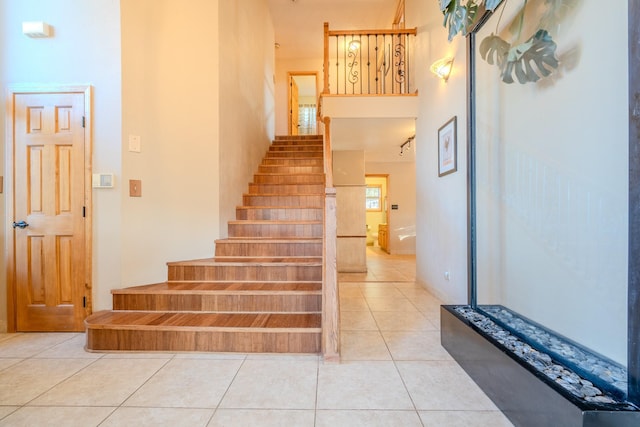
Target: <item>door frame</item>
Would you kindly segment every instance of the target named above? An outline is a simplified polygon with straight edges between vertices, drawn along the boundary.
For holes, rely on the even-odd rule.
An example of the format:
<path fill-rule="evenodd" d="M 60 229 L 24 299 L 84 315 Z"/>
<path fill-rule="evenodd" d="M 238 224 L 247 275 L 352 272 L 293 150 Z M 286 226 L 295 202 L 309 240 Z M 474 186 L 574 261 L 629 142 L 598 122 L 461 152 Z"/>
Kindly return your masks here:
<path fill-rule="evenodd" d="M 5 137 L 5 236 L 5 251 L 7 283 L 7 332 L 17 332 L 17 292 L 15 280 L 15 245 L 14 230 L 11 224 L 15 219 L 14 196 L 15 192 L 14 183 L 14 136 L 15 96 L 21 94 L 33 94 L 78 93 L 84 95 L 84 115 L 85 119 L 84 128 L 85 137 L 84 158 L 84 193 L 85 219 L 84 223 L 85 241 L 85 275 L 86 315 L 91 314 L 92 310 L 92 187 L 91 183 L 92 175 L 92 137 L 93 133 L 92 100 L 92 85 L 57 85 L 17 84 L 8 86 L 6 98 Z"/>
<path fill-rule="evenodd" d="M 316 117 L 316 121 L 318 124 L 320 115 L 319 100 L 320 89 L 319 82 L 319 73 L 316 71 L 288 71 L 287 74 L 287 102 L 286 106 L 287 122 L 287 133 L 290 134 L 291 132 L 291 112 L 290 108 L 291 104 L 291 80 L 296 76 L 314 76 L 316 81 L 316 110 L 317 112 Z"/>
<path fill-rule="evenodd" d="M 391 229 L 390 224 L 390 214 L 391 206 L 389 202 L 388 204 L 389 199 L 390 187 L 390 174 L 378 173 L 365 173 L 365 182 L 367 177 L 376 178 L 385 178 L 386 191 L 384 195 L 385 198 L 384 203 L 386 210 L 385 214 L 387 227 L 389 229 Z M 388 253 L 391 254 L 391 240 L 388 240 Z"/>

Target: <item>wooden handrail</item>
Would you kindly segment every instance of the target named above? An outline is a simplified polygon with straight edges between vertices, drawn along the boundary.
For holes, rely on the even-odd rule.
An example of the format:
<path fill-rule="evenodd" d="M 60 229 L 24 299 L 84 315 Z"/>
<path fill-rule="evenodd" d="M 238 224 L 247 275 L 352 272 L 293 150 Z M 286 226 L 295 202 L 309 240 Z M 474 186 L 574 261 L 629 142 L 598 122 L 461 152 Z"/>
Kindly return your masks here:
<path fill-rule="evenodd" d="M 336 36 L 348 36 L 355 35 L 353 36 L 384 35 L 417 35 L 417 28 L 410 29 L 393 29 L 373 30 L 327 30 L 327 37 Z M 326 27 L 328 29 L 328 23 L 325 23 Z"/>

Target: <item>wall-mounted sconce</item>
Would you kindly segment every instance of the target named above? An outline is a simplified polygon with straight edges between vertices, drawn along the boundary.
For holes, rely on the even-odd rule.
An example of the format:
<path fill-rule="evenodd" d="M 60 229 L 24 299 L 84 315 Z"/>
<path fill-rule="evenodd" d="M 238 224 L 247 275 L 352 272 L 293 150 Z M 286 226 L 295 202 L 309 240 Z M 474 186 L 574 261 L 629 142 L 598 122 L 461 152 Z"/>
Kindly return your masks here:
<path fill-rule="evenodd" d="M 432 73 L 433 73 L 437 76 L 442 79 L 446 82 L 451 74 L 454 58 L 448 57 L 449 58 L 444 58 L 437 61 L 432 64 L 430 69 Z"/>
<path fill-rule="evenodd" d="M 29 22 L 22 22 L 22 28 L 23 34 L 29 37 L 34 38 L 45 38 L 50 37 L 52 33 L 51 26 L 44 22 L 40 21 L 33 21 Z"/>
<path fill-rule="evenodd" d="M 404 154 L 404 152 L 411 149 L 411 142 L 415 139 L 415 135 L 414 135 L 410 137 L 400 146 L 400 154 L 398 155 L 403 156 Z"/>

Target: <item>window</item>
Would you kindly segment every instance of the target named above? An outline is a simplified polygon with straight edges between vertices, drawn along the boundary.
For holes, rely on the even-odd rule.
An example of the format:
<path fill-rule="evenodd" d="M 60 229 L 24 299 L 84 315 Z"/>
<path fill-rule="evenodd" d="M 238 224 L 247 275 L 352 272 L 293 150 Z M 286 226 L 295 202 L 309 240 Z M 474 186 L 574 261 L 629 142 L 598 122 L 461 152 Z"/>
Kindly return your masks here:
<path fill-rule="evenodd" d="M 366 188 L 366 211 L 382 211 L 382 192 L 381 185 L 368 185 Z"/>

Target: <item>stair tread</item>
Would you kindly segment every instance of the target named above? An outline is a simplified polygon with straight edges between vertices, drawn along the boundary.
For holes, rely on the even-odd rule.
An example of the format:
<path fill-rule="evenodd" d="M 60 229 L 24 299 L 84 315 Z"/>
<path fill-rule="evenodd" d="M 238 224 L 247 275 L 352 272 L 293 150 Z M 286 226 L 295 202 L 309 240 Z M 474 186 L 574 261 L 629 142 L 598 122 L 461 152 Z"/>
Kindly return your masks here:
<path fill-rule="evenodd" d="M 247 206 L 249 205 L 245 206 L 237 206 L 236 209 L 288 209 L 286 210 L 293 209 L 311 209 L 320 210 L 324 209 L 322 207 L 312 206 L 281 206 L 283 205 L 277 206 L 276 205 L 270 206 L 259 205 L 251 206 Z"/>
<path fill-rule="evenodd" d="M 249 238 L 243 237 L 239 237 L 231 238 L 226 239 L 221 239 L 215 240 L 215 243 L 252 243 L 256 242 L 263 243 L 292 243 L 296 244 L 315 243 L 322 243 L 322 237 L 314 238 L 310 238 L 306 237 L 300 238 L 283 238 L 279 237 L 275 238 L 265 237 L 253 237 Z"/>
<path fill-rule="evenodd" d="M 317 193 L 264 193 L 260 194 L 244 193 L 243 196 L 259 197 L 268 196 L 280 197 L 301 196 L 323 196 L 324 194 L 324 190 L 323 192 Z M 268 206 L 272 208 L 274 206 Z"/>
<path fill-rule="evenodd" d="M 142 311 L 99 311 L 86 318 L 85 325 L 91 329 L 109 329 L 162 330 L 166 329 L 175 330 L 233 330 L 292 331 L 320 332 L 321 324 L 321 313 L 222 313 L 200 312 L 164 312 Z"/>
<path fill-rule="evenodd" d="M 253 174 L 259 176 L 310 176 L 308 175 L 319 177 L 319 176 L 323 176 L 326 174 L 317 172 L 311 173 L 277 173 L 271 172 L 273 173 L 263 172 L 257 172 Z"/>
<path fill-rule="evenodd" d="M 161 283 L 151 284 L 112 290 L 111 294 L 137 294 L 141 293 L 156 294 L 185 293 L 191 293 L 197 295 L 215 293 L 236 294 L 240 295 L 245 294 L 267 293 L 272 294 L 296 293 L 315 294 L 321 292 L 322 282 L 163 282 Z"/>
<path fill-rule="evenodd" d="M 275 240 L 285 242 L 289 242 L 296 243 L 302 241 L 321 240 L 321 237 L 313 238 L 315 237 L 256 237 L 230 237 L 222 240 L 243 240 L 248 241 L 255 240 L 263 242 L 266 241 L 271 241 Z"/>
<path fill-rule="evenodd" d="M 195 260 L 167 262 L 167 266 L 236 266 L 240 265 L 259 266 L 271 267 L 294 266 L 313 266 L 322 265 L 321 261 L 322 257 L 259 257 L 251 256 L 249 257 L 217 257 Z M 222 258 L 245 259 L 242 261 L 225 261 L 220 259 Z"/>
<path fill-rule="evenodd" d="M 323 221 L 317 220 L 255 220 L 251 219 L 247 220 L 229 220 L 227 224 L 255 224 L 278 225 L 294 225 L 298 224 L 303 225 L 312 225 L 323 224 Z"/>

